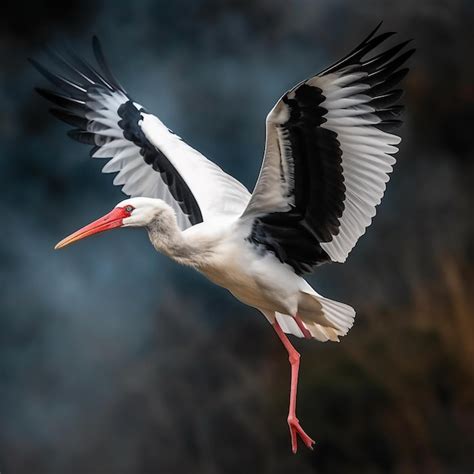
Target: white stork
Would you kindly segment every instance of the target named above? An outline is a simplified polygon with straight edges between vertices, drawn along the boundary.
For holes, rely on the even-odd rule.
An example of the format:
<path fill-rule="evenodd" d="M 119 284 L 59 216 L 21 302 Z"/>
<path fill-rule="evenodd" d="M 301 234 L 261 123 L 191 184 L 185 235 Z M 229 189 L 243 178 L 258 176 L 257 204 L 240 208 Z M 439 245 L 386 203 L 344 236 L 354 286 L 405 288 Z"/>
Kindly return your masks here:
<path fill-rule="evenodd" d="M 280 98 L 266 118 L 266 143 L 262 167 L 253 193 L 173 133 L 156 117 L 132 99 L 111 73 L 97 38 L 93 37 L 93 49 L 99 68 L 93 67 L 70 51 L 67 58 L 54 53 L 55 58 L 67 72 L 66 76 L 52 73 L 33 60 L 35 67 L 55 86 L 55 90 L 36 89 L 40 94 L 54 104 L 52 114 L 74 127 L 68 135 L 93 147 L 90 154 L 93 158 L 107 159 L 103 173 L 117 173 L 113 182 L 129 197 L 116 205 L 111 212 L 67 237 L 56 245 L 57 249 L 97 233 L 120 227 L 145 227 L 154 248 L 180 263 L 191 266 L 215 283 L 229 290 L 238 300 L 259 310 L 269 321 L 288 352 L 291 366 L 291 383 L 288 421 L 293 452 L 297 451 L 297 436 L 311 449 L 314 442 L 301 427 L 296 415 L 296 397 L 300 357 L 285 334 L 323 341 L 338 341 L 353 325 L 355 311 L 349 306 L 319 295 L 302 276 L 325 262 L 344 262 L 359 238 L 370 224 L 383 195 L 400 138 L 392 132 L 401 124 L 402 105 L 396 105 L 403 92 L 394 88 L 409 70 L 401 67 L 415 50 L 405 50 L 408 40 L 367 59 L 370 53 L 394 33 L 376 34 L 380 25 L 352 51 L 333 65 L 316 75 L 299 83 Z"/>

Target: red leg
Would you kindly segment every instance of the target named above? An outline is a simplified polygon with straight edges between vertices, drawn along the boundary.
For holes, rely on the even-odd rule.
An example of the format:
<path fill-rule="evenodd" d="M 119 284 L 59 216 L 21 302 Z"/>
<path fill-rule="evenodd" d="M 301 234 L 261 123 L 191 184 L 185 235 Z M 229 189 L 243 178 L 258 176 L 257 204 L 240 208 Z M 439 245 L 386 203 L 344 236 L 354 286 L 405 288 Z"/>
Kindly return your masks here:
<path fill-rule="evenodd" d="M 311 339 L 312 337 L 311 333 L 310 332 L 304 325 L 299 315 L 297 313 L 294 317 L 294 319 L 306 339 Z"/>
<path fill-rule="evenodd" d="M 288 352 L 290 365 L 291 365 L 291 378 L 290 399 L 289 406 L 288 423 L 290 431 L 292 450 L 293 454 L 297 452 L 297 434 L 308 448 L 313 449 L 315 441 L 310 438 L 301 427 L 296 416 L 296 404 L 297 390 L 300 355 L 293 346 L 277 321 L 276 320 L 273 324 L 274 329 Z"/>

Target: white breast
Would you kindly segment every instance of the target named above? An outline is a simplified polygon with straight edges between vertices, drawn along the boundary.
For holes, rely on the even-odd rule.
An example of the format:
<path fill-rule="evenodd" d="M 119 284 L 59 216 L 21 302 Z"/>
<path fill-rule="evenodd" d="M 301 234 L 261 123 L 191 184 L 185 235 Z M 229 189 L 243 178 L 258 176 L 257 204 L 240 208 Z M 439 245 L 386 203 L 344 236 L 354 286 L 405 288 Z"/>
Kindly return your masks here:
<path fill-rule="evenodd" d="M 216 284 L 227 289 L 238 299 L 244 303 L 255 308 L 294 314 L 297 308 L 300 278 L 294 273 L 290 267 L 281 263 L 272 253 L 258 251 L 255 246 L 245 240 L 238 230 L 231 225 L 219 230 L 219 237 L 213 249 L 212 255 L 198 270 L 210 280 Z M 205 223 L 199 232 L 205 232 Z"/>

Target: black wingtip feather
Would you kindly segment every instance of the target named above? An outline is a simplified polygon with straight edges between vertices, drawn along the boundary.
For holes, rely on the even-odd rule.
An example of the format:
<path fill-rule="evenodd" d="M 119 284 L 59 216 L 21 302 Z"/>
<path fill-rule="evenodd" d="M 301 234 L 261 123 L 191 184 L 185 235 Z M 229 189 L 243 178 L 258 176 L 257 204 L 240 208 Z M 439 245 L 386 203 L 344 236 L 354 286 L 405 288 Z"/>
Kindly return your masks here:
<path fill-rule="evenodd" d="M 396 120 L 384 120 L 379 124 L 377 124 L 377 128 L 383 132 L 392 133 L 396 131 L 401 127 L 403 123 L 402 120 L 394 119 Z"/>
<path fill-rule="evenodd" d="M 385 41 L 396 34 L 395 32 L 386 32 L 378 35 L 373 38 L 362 47 L 361 47 L 356 56 L 360 58 L 364 57 L 367 53 L 375 49 Z"/>
<path fill-rule="evenodd" d="M 93 50 L 96 60 L 103 72 L 106 78 L 112 85 L 125 94 L 126 94 L 124 89 L 116 78 L 111 71 L 105 58 L 101 44 L 99 38 L 95 35 L 93 35 L 92 40 L 92 46 Z"/>
<path fill-rule="evenodd" d="M 57 51 L 50 48 L 45 49 L 47 55 L 60 67 L 75 75 L 83 87 L 87 88 L 89 86 L 95 84 L 93 80 L 77 67 L 68 59 L 63 56 L 62 54 Z"/>
<path fill-rule="evenodd" d="M 410 40 L 398 44 L 363 62 L 362 63 L 362 68 L 365 72 L 372 73 L 385 64 L 391 59 L 395 57 L 405 46 L 409 44 Z M 400 57 L 407 53 L 406 52 L 399 56 Z"/>
<path fill-rule="evenodd" d="M 396 119 L 403 113 L 404 109 L 403 105 L 394 105 L 390 107 L 378 110 L 373 113 L 377 116 L 383 121 L 381 122 L 389 121 L 395 119 Z"/>
<path fill-rule="evenodd" d="M 319 73 L 320 76 L 339 70 L 351 64 L 359 63 L 366 54 L 374 49 L 387 39 L 395 34 L 394 32 L 387 32 L 374 36 L 375 32 L 379 29 L 378 28 L 372 33 L 365 40 L 349 53 L 338 61 Z"/>
<path fill-rule="evenodd" d="M 381 21 L 372 32 L 355 48 L 341 59 L 319 73 L 319 77 L 340 70 L 344 67 L 357 64 L 361 64 L 361 70 L 370 73 L 374 73 L 377 69 L 385 64 L 407 45 L 414 40 L 412 39 L 407 40 L 371 58 L 364 60 L 364 58 L 367 54 L 375 49 L 389 38 L 397 33 L 393 32 L 386 32 L 376 35 L 382 24 Z M 414 51 L 413 48 L 401 62 L 409 58 Z M 397 66 L 392 70 L 395 70 Z"/>
<path fill-rule="evenodd" d="M 96 145 L 92 147 L 89 152 L 89 157 L 93 158 L 95 153 L 101 148 L 100 146 Z M 113 156 L 109 157 L 112 158 L 112 157 Z"/>
<path fill-rule="evenodd" d="M 344 59 L 350 56 L 358 50 L 370 40 L 371 40 L 383 24 L 383 20 L 381 20 L 375 28 L 370 32 L 368 36 L 364 39 L 352 50 L 342 59 Z"/>
<path fill-rule="evenodd" d="M 81 143 L 82 143 L 95 146 L 96 145 L 95 138 L 94 134 L 83 130 L 77 129 L 73 129 L 75 130 L 69 130 L 67 133 L 68 136 L 73 139 Z"/>
<path fill-rule="evenodd" d="M 50 90 L 37 87 L 38 88 L 33 89 L 42 97 L 55 105 L 68 110 L 81 116 L 85 116 L 86 110 L 85 102 L 51 91 Z"/>
<path fill-rule="evenodd" d="M 30 58 L 29 61 L 39 72 L 55 86 L 67 93 L 77 100 L 83 98 L 86 91 L 83 87 L 78 84 L 59 74 L 55 74 L 46 69 L 42 64 L 35 60 Z"/>
<path fill-rule="evenodd" d="M 61 109 L 52 108 L 48 111 L 54 116 L 60 120 L 74 127 L 77 127 L 81 129 L 86 129 L 88 122 L 86 118 L 79 116 L 74 113 L 67 110 Z"/>
<path fill-rule="evenodd" d="M 371 94 L 375 97 L 383 94 L 390 90 L 394 87 L 400 83 L 407 74 L 409 72 L 409 68 L 404 68 L 398 70 L 394 72 L 379 83 L 371 88 Z"/>
<path fill-rule="evenodd" d="M 104 86 L 112 92 L 115 88 L 92 66 L 85 60 L 78 56 L 75 52 L 68 48 L 65 48 L 68 55 L 75 64 L 76 67 L 83 72 L 83 74 L 87 75 L 90 80 L 97 85 Z"/>
<path fill-rule="evenodd" d="M 381 96 L 376 97 L 367 103 L 376 110 L 381 108 L 385 108 L 388 106 L 393 104 L 399 100 L 403 95 L 404 91 L 401 89 L 397 89 L 389 92 Z"/>

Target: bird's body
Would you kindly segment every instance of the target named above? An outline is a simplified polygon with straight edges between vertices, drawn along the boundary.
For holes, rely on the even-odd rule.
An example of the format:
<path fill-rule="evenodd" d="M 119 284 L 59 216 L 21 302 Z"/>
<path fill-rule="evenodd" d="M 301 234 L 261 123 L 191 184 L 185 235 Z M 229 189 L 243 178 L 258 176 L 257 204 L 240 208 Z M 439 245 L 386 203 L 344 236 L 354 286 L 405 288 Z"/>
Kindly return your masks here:
<path fill-rule="evenodd" d="M 319 295 L 302 276 L 325 262 L 343 262 L 371 221 L 383 195 L 400 138 L 391 132 L 401 123 L 397 118 L 403 108 L 395 104 L 402 92 L 393 88 L 409 70 L 399 68 L 414 51 L 401 52 L 406 41 L 368 59 L 364 57 L 392 34 L 386 33 L 375 36 L 376 29 L 358 47 L 328 69 L 300 83 L 284 94 L 267 116 L 265 154 L 259 178 L 252 194 L 240 183 L 183 141 L 158 119 L 130 97 L 110 72 L 97 39 L 92 44 L 101 73 L 72 53 L 69 59 L 55 56 L 74 79 L 53 74 L 34 61 L 34 65 L 59 89 L 54 91 L 39 89 L 39 93 L 54 104 L 53 114 L 76 128 L 69 133 L 76 140 L 92 145 L 91 157 L 109 159 L 102 171 L 118 173 L 113 181 L 130 197 L 118 204 L 110 213 L 69 236 L 58 244 L 59 248 L 96 233 L 119 227 L 145 227 L 154 247 L 177 262 L 194 268 L 214 283 L 229 290 L 238 300 L 259 310 L 272 325 L 288 352 L 292 370 L 289 413 L 288 417 L 293 451 L 297 450 L 297 435 L 309 448 L 315 443 L 302 429 L 296 417 L 296 391 L 300 357 L 285 334 L 323 341 L 338 341 L 352 326 L 355 314 L 351 307 Z"/>
<path fill-rule="evenodd" d="M 182 231 L 178 228 L 173 210 L 160 201 L 149 199 L 150 203 L 166 213 L 166 219 L 161 213 L 159 219 L 153 220 L 146 226 L 150 240 L 156 250 L 168 256 L 180 264 L 191 266 L 215 284 L 228 290 L 240 301 L 259 310 L 266 315 L 277 312 L 285 315 L 309 313 L 313 310 L 319 313 L 321 305 L 316 301 L 312 306 L 308 295 L 315 295 L 314 291 L 302 277 L 295 274 L 290 266 L 281 264 L 274 254 L 256 250 L 254 245 L 246 239 L 249 231 L 239 218 L 232 217 L 201 223 Z M 123 201 L 120 205 L 125 206 L 137 200 L 132 199 Z M 314 313 L 314 318 L 319 317 Z"/>
<path fill-rule="evenodd" d="M 337 325 L 323 315 L 322 301 L 330 301 L 316 293 L 302 276 L 297 275 L 289 265 L 284 264 L 272 253 L 256 247 L 247 237 L 250 231 L 249 223 L 239 217 L 222 218 L 200 223 L 181 231 L 178 226 L 173 209 L 162 201 L 150 198 L 132 198 L 121 202 L 118 207 L 141 205 L 146 201 L 149 207 L 156 210 L 156 218 L 151 218 L 145 226 L 152 244 L 157 250 L 181 264 L 193 267 L 212 282 L 228 290 L 240 301 L 261 311 L 273 323 L 278 313 L 285 327 L 292 322 L 292 315 L 298 314 L 311 332 L 311 324 L 318 323 L 326 336 L 319 335 L 325 340 L 338 338 Z M 352 325 L 352 309 L 340 303 L 333 303 L 346 308 L 349 314 L 347 325 Z"/>
<path fill-rule="evenodd" d="M 203 275 L 216 284 L 227 289 L 238 299 L 246 304 L 258 308 L 266 308 L 270 303 L 266 295 L 265 281 L 262 280 L 260 273 L 267 266 L 267 270 L 273 271 L 276 276 L 285 271 L 291 276 L 291 271 L 283 268 L 269 255 L 259 255 L 254 252 L 250 243 L 246 242 L 244 234 L 236 222 L 230 222 L 214 224 L 200 224 L 183 232 L 183 235 L 187 238 L 209 241 L 213 241 L 212 249 L 196 267 Z"/>
<path fill-rule="evenodd" d="M 239 227 L 238 222 L 227 222 L 223 225 L 212 225 L 201 224 L 185 231 L 182 236 L 212 242 L 212 250 L 203 258 L 195 268 L 214 283 L 229 290 L 241 302 L 258 309 L 289 314 L 294 314 L 297 310 L 298 295 L 304 279 L 295 274 L 290 267 L 281 264 L 275 256 L 271 254 L 257 251 L 251 243 L 245 240 L 245 232 Z"/>

